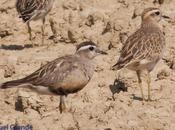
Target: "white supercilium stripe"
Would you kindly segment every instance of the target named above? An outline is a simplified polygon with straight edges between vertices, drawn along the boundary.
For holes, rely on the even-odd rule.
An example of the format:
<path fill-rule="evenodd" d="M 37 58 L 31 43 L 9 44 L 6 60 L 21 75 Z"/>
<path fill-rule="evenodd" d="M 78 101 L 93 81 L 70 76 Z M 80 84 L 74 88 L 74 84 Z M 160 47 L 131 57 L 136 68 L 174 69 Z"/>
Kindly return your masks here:
<path fill-rule="evenodd" d="M 97 46 L 91 45 L 86 45 L 88 46 L 84 46 L 78 49 L 78 51 L 85 50 L 91 47 L 97 48 L 95 47 Z"/>

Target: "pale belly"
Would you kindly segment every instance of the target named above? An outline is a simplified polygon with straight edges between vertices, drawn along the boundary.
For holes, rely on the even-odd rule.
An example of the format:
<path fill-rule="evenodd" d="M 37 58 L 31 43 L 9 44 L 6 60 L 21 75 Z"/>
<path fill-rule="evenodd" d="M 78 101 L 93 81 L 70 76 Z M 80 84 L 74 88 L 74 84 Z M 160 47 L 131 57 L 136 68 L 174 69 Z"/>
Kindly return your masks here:
<path fill-rule="evenodd" d="M 152 61 L 144 59 L 140 61 L 131 63 L 126 66 L 127 69 L 128 67 L 128 69 L 136 71 L 141 70 L 141 71 L 144 70 L 148 70 L 149 72 L 153 70 L 157 63 L 159 62 L 160 58 L 158 58 L 160 57 L 156 58 L 153 60 Z"/>
<path fill-rule="evenodd" d="M 48 11 L 42 10 L 44 11 L 39 11 L 35 14 L 37 15 L 35 15 L 30 19 L 35 21 L 41 19 L 42 19 L 50 12 Z"/>

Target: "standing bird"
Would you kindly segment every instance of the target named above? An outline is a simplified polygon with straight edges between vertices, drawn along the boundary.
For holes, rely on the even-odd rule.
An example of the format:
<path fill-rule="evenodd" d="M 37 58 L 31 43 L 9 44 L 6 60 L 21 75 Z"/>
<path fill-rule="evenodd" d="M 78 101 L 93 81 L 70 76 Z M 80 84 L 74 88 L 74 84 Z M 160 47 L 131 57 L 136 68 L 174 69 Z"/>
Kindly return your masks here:
<path fill-rule="evenodd" d="M 54 1 L 55 0 L 17 0 L 16 3 L 16 7 L 17 11 L 19 14 L 20 15 L 19 18 L 22 18 L 25 23 L 27 23 L 28 30 L 29 36 L 29 40 L 32 40 L 32 35 L 31 30 L 32 32 L 30 25 L 30 21 L 35 20 L 33 21 L 40 19 L 42 19 L 42 22 L 43 24 L 41 28 L 42 34 L 42 44 L 44 44 L 44 38 L 45 22 L 45 18 L 47 14 L 51 11 Z"/>
<path fill-rule="evenodd" d="M 23 85 L 25 84 L 29 84 L 31 89 L 36 91 L 42 94 L 55 94 L 60 95 L 60 103 L 59 107 L 61 112 L 65 110 L 66 106 L 64 102 L 64 96 L 66 96 L 71 93 L 75 93 L 79 91 L 85 87 L 92 77 L 94 72 L 94 66 L 92 60 L 93 59 L 99 54 L 107 54 L 107 53 L 99 49 L 97 45 L 95 43 L 91 42 L 84 42 L 80 44 L 77 47 L 76 53 L 73 55 L 69 55 L 58 58 L 50 62 L 39 69 L 30 75 L 24 78 L 16 80 L 6 82 L 0 85 L 0 88 L 3 89 L 14 87 L 16 86 L 20 87 L 25 87 L 29 86 L 29 85 Z"/>
<path fill-rule="evenodd" d="M 132 70 L 136 71 L 138 79 L 139 86 L 141 91 L 142 99 L 145 100 L 143 92 L 142 87 L 141 73 L 143 70 L 147 72 L 148 95 L 148 101 L 151 101 L 150 92 L 151 87 L 150 84 L 151 80 L 150 73 L 153 69 L 157 63 L 162 57 L 163 52 L 165 47 L 165 40 L 164 35 L 160 28 L 158 24 L 162 17 L 165 18 L 170 18 L 167 16 L 163 16 L 158 8 L 148 8 L 143 11 L 141 16 L 142 20 L 141 27 L 127 39 L 121 51 L 120 57 L 117 63 L 113 66 L 113 70 L 117 69 L 118 70 L 125 67 L 131 70 Z"/>

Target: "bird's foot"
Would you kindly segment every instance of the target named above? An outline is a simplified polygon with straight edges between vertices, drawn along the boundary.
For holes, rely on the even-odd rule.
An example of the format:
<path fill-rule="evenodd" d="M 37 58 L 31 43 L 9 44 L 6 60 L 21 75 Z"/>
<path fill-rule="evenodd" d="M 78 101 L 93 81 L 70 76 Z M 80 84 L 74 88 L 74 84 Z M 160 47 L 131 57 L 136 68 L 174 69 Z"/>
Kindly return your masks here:
<path fill-rule="evenodd" d="M 60 113 L 66 112 L 66 108 L 67 109 L 65 105 L 61 105 L 60 103 L 59 107 Z"/>
<path fill-rule="evenodd" d="M 144 100 L 148 102 L 157 101 L 149 98 L 146 100 Z"/>

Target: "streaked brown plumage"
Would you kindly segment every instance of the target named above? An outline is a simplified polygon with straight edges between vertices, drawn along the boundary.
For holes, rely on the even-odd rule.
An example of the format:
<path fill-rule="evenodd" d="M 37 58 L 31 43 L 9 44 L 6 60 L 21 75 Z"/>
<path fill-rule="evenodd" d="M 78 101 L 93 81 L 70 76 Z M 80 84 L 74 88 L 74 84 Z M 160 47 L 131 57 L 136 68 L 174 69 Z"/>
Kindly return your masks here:
<path fill-rule="evenodd" d="M 148 75 L 148 82 L 147 80 L 148 86 L 148 100 L 151 100 L 150 95 L 150 78 L 149 74 L 153 69 L 159 60 L 161 59 L 163 51 L 165 47 L 165 40 L 164 35 L 159 26 L 158 27 L 158 22 L 159 22 L 162 16 L 160 10 L 157 8 L 148 8 L 143 11 L 143 12 L 141 16 L 142 18 L 142 23 L 140 28 L 126 40 L 126 42 L 123 47 L 118 61 L 113 67 L 113 69 L 120 69 L 124 67 L 136 71 L 137 73 L 138 78 L 142 96 L 142 97 L 144 101 L 144 96 L 143 94 L 140 75 L 141 71 L 146 70 Z"/>
<path fill-rule="evenodd" d="M 16 0 L 16 6 L 17 12 L 18 12 L 20 16 L 19 17 L 23 19 L 23 21 L 27 23 L 29 36 L 29 40 L 32 40 L 32 36 L 31 32 L 30 21 L 35 20 L 42 19 L 43 24 L 41 30 L 42 28 L 42 43 L 44 43 L 44 36 L 45 20 L 45 16 L 49 13 L 52 8 L 54 1 L 55 0 Z"/>
<path fill-rule="evenodd" d="M 60 98 L 60 109 L 61 113 L 64 110 L 65 106 L 63 97 L 66 96 L 71 93 L 74 93 L 80 90 L 85 87 L 92 77 L 93 75 L 94 70 L 94 66 L 92 60 L 98 53 L 105 54 L 107 54 L 102 51 L 100 51 L 98 47 L 92 42 L 84 42 L 77 46 L 77 50 L 75 54 L 73 55 L 69 55 L 58 58 L 50 62 L 39 69 L 30 75 L 24 78 L 17 80 L 6 82 L 0 85 L 0 88 L 3 89 L 9 88 L 17 86 L 27 87 L 30 85 L 25 85 L 25 86 L 22 84 L 29 84 L 33 86 L 30 86 L 31 89 L 43 94 L 56 94 L 61 95 Z"/>

